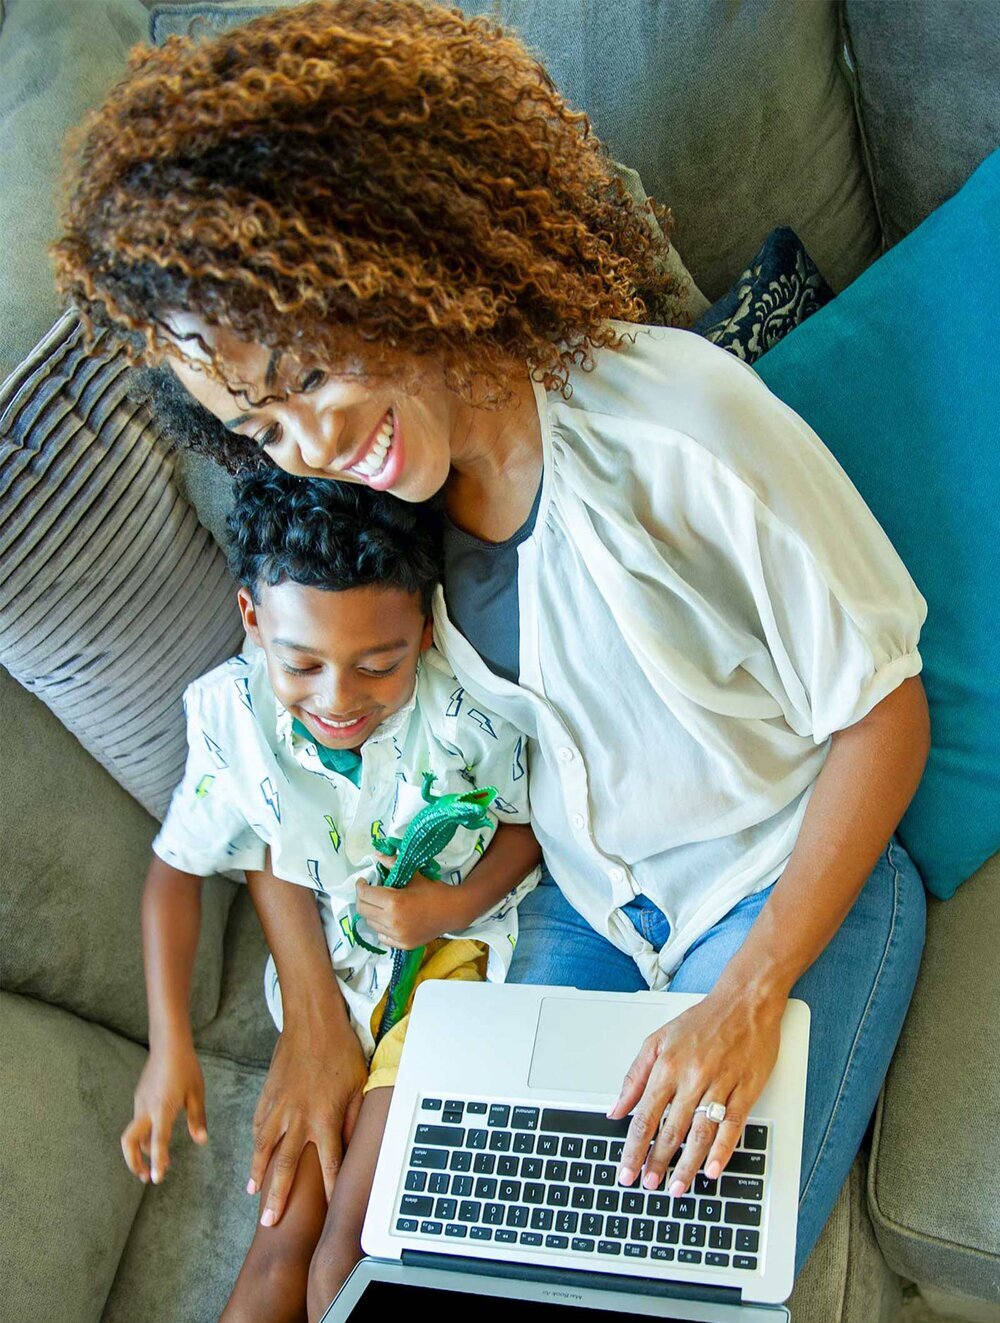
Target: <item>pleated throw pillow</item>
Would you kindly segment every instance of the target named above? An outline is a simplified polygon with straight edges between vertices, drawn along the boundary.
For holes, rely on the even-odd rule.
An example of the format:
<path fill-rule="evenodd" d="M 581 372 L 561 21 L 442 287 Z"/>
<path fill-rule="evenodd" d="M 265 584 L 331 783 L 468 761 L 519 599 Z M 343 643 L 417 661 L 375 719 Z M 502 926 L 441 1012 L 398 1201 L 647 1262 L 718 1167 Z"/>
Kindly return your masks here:
<path fill-rule="evenodd" d="M 0 388 L 0 662 L 28 689 L 37 695 L 113 777 L 156 817 L 161 819 L 185 764 L 185 730 L 180 698 L 187 683 L 240 649 L 242 638 L 234 588 L 222 553 L 174 484 L 175 459 L 147 408 L 129 396 L 130 370 L 122 355 L 101 340 L 88 353 L 74 312 L 65 314 Z"/>

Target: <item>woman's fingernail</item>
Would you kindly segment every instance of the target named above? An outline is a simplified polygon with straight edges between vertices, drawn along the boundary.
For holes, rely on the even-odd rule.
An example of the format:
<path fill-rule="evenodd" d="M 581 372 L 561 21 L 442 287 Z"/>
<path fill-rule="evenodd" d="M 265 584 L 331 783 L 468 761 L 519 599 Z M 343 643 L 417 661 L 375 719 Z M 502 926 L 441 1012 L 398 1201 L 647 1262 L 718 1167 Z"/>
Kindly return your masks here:
<path fill-rule="evenodd" d="M 716 1160 L 709 1164 L 706 1170 L 706 1174 L 709 1179 L 714 1180 L 718 1179 L 721 1172 L 721 1164 Z"/>
<path fill-rule="evenodd" d="M 269 1227 L 273 1225 L 275 1221 L 275 1215 L 273 1210 L 269 1208 L 266 1208 L 260 1220 L 262 1226 Z"/>
<path fill-rule="evenodd" d="M 660 1180 L 660 1176 L 653 1172 L 647 1172 L 646 1176 L 644 1177 L 643 1184 L 647 1190 L 653 1190 L 657 1188 Z"/>
<path fill-rule="evenodd" d="M 635 1174 L 632 1169 L 624 1166 L 619 1169 L 618 1180 L 620 1184 L 631 1185 L 635 1179 Z"/>
<path fill-rule="evenodd" d="M 254 1195 L 257 1191 L 257 1186 L 253 1179 L 249 1179 L 247 1184 L 246 1191 L 248 1195 Z"/>
<path fill-rule="evenodd" d="M 683 1194 L 685 1189 L 685 1186 L 683 1182 L 679 1180 L 674 1180 L 670 1185 L 667 1193 L 673 1197 L 677 1197 Z"/>

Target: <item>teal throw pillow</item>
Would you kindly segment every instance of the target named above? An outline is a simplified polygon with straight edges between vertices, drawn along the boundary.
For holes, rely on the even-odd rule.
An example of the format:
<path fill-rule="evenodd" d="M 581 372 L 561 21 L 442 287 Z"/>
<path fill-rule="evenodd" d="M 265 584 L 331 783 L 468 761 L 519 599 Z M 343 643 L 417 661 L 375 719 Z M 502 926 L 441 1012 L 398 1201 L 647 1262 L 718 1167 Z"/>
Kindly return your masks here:
<path fill-rule="evenodd" d="M 1000 285 L 1000 150 L 978 168 L 962 189 L 823 309 L 765 354 L 754 367 L 768 386 L 811 425 L 840 462 L 887 533 L 929 604 L 920 646 L 932 725 L 932 748 L 921 784 L 898 832 L 932 893 L 946 899 L 1000 847 L 1000 518 L 1000 394 L 996 300 Z"/>

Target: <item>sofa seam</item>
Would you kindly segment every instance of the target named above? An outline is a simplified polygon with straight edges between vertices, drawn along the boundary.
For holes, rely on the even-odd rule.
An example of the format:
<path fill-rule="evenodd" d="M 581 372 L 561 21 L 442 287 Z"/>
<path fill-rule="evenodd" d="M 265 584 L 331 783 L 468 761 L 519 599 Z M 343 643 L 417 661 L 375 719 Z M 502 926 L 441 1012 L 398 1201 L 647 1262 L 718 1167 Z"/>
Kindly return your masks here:
<path fill-rule="evenodd" d="M 858 131 L 861 159 L 871 195 L 878 227 L 882 256 L 888 251 L 889 246 L 882 202 L 876 182 L 872 149 L 863 107 L 860 72 L 850 30 L 850 24 L 847 14 L 847 0 L 838 0 L 838 63 L 851 93 L 855 123 Z"/>

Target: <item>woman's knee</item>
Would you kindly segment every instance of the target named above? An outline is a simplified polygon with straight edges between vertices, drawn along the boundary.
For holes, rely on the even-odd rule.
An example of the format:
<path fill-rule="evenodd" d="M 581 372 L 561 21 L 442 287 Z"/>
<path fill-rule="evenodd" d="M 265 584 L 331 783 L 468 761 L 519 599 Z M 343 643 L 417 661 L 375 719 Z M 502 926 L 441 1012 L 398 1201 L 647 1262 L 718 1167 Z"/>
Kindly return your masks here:
<path fill-rule="evenodd" d="M 349 1224 L 337 1223 L 325 1228 L 309 1263 L 307 1299 L 310 1323 L 319 1319 L 341 1288 L 353 1269 L 363 1256 L 360 1240 L 361 1226 L 352 1220 Z"/>

